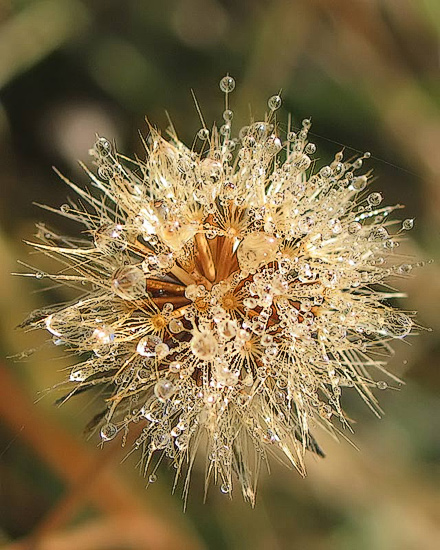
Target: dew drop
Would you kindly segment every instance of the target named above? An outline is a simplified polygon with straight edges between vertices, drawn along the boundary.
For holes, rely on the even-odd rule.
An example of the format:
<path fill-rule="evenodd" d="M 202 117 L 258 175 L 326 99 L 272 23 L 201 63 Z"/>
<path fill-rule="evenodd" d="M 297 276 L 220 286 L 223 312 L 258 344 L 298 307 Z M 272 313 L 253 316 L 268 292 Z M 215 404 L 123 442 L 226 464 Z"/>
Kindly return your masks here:
<path fill-rule="evenodd" d="M 171 381 L 164 378 L 160 378 L 157 382 L 154 387 L 154 394 L 160 401 L 164 402 L 170 399 L 175 392 L 175 386 Z"/>
<path fill-rule="evenodd" d="M 279 95 L 275 95 L 271 97 L 270 97 L 268 101 L 268 106 L 271 111 L 274 111 L 280 108 L 281 107 L 282 101 L 281 97 Z"/>
<path fill-rule="evenodd" d="M 111 423 L 107 423 L 101 427 L 100 434 L 102 439 L 105 440 L 109 440 L 113 439 L 116 435 L 118 430 L 116 425 L 115 425 Z"/>
<path fill-rule="evenodd" d="M 228 93 L 232 92 L 235 88 L 235 81 L 233 77 L 229 76 L 224 76 L 221 80 L 219 85 L 222 92 L 227 93 Z"/>
<path fill-rule="evenodd" d="M 184 326 L 181 320 L 177 319 L 172 319 L 169 324 L 168 326 L 169 330 L 172 334 L 178 334 L 183 331 L 184 327 Z"/>
<path fill-rule="evenodd" d="M 228 109 L 223 112 L 223 118 L 225 121 L 226 122 L 231 122 L 233 118 L 233 111 L 229 109 Z"/>
<path fill-rule="evenodd" d="M 381 194 L 377 192 L 374 192 L 369 195 L 367 199 L 370 205 L 373 206 L 377 206 L 381 203 L 383 198 Z"/>
<path fill-rule="evenodd" d="M 408 218 L 409 219 L 405 219 L 402 223 L 402 229 L 407 230 L 411 230 L 414 226 L 414 219 Z"/>
<path fill-rule="evenodd" d="M 143 297 L 146 292 L 146 280 L 142 269 L 135 266 L 125 266 L 116 270 L 112 275 L 111 286 L 112 291 L 121 298 L 125 300 L 134 300 Z"/>
<path fill-rule="evenodd" d="M 197 135 L 200 140 L 205 141 L 209 138 L 209 130 L 205 128 L 203 128 L 198 131 Z"/>
<path fill-rule="evenodd" d="M 105 138 L 103 137 L 99 137 L 95 144 L 95 149 L 100 156 L 103 157 L 108 157 L 112 152 L 112 146 L 110 142 Z"/>
<path fill-rule="evenodd" d="M 196 357 L 202 360 L 211 360 L 215 357 L 217 350 L 218 346 L 216 338 L 209 332 L 204 331 L 195 333 L 191 341 L 191 350 Z"/>
<path fill-rule="evenodd" d="M 162 343 L 162 339 L 160 337 L 152 335 L 147 335 L 139 340 L 136 350 L 138 354 L 147 357 L 155 357 L 157 352 L 156 351 L 157 346 Z"/>

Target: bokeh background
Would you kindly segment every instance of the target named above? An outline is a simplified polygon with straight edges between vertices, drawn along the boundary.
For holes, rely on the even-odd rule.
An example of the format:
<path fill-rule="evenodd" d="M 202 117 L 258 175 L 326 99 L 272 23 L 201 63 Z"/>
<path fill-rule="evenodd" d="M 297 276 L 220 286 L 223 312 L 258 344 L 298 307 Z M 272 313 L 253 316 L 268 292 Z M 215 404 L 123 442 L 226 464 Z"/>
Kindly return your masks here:
<path fill-rule="evenodd" d="M 291 112 L 295 125 L 306 116 L 313 119 L 312 133 L 323 163 L 341 148 L 373 152 L 370 162 L 387 203 L 407 204 L 403 216 L 417 219 L 403 250 L 421 260 L 440 259 L 440 90 L 439 67 L 440 4 L 437 0 L 51 0 L 0 0 L 0 544 L 6 549 L 77 550 L 199 549 L 432 550 L 440 548 L 440 372 L 439 368 L 440 266 L 438 262 L 416 270 L 412 278 L 399 283 L 410 296 L 399 304 L 407 310 L 419 310 L 420 333 L 397 346 L 389 368 L 407 381 L 399 390 L 380 392 L 385 415 L 380 421 L 355 398 L 345 401 L 350 414 L 358 420 L 351 442 L 336 443 L 321 433 L 319 439 L 328 456 L 323 461 L 310 456 L 307 480 L 273 463 L 271 474 L 262 473 L 256 509 L 246 506 L 237 492 L 231 500 L 214 487 L 203 504 L 203 472 L 195 472 L 186 514 L 179 494 L 170 495 L 172 472 L 163 467 L 156 483 L 148 488 L 136 469 L 136 459 L 116 442 L 101 449 L 96 438 L 86 439 L 82 433 L 95 408 L 89 399 L 79 397 L 60 408 L 54 405 L 54 395 L 45 391 L 60 380 L 69 361 L 45 342 L 46 334 L 24 333 L 14 328 L 32 309 L 68 297 L 67 290 L 48 288 L 44 281 L 10 276 L 11 272 L 25 270 L 16 259 L 47 269 L 47 259 L 33 256 L 22 240 L 32 238 L 37 220 L 74 234 L 79 228 L 32 204 L 36 202 L 60 207 L 69 191 L 50 169 L 53 164 L 76 182 L 87 182 L 76 161 L 87 160 L 96 132 L 114 140 L 126 154 L 142 153 L 138 130 L 145 131 L 145 114 L 152 123 L 165 129 L 167 108 L 182 140 L 189 143 L 200 126 L 189 89 L 194 89 L 207 121 L 221 119 L 223 99 L 217 83 L 227 71 L 236 78 L 237 88 L 230 97 L 237 131 L 250 112 L 264 114 L 267 98 L 282 89 L 284 114 Z"/>

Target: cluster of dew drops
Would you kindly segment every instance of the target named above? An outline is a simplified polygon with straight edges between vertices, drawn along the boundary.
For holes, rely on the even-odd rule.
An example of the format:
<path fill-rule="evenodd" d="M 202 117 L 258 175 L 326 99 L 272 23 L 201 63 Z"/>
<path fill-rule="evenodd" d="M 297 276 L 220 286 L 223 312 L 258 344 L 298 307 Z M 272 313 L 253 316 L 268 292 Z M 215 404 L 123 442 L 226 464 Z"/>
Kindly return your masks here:
<path fill-rule="evenodd" d="M 389 340 L 407 336 L 414 326 L 410 317 L 383 303 L 394 294 L 371 288 L 393 275 L 407 276 L 416 264 L 396 262 L 401 232 L 413 229 L 414 219 L 405 219 L 396 233 L 389 232 L 398 222 L 388 220 L 395 207 L 382 207 L 381 192 L 365 193 L 371 175 L 355 175 L 369 154 L 346 161 L 339 152 L 332 163 L 312 174 L 311 165 L 316 146 L 307 139 L 311 122 L 306 118 L 296 134 L 289 126 L 284 144 L 273 121 L 282 101 L 278 94 L 268 100 L 269 112 L 264 122 L 253 122 L 240 130 L 238 138 L 231 138 L 233 114 L 227 99 L 235 87 L 235 79 L 226 75 L 219 83 L 227 101 L 217 137 L 203 125 L 196 135 L 209 151 L 198 158 L 181 144 L 150 146 L 146 165 L 138 164 L 145 180 L 124 168 L 110 141 L 99 137 L 93 153 L 98 164 L 96 186 L 115 202 L 119 221 L 101 211 L 102 226 L 91 228 L 97 255 L 96 274 L 86 272 L 85 281 L 107 290 L 94 299 L 93 293 L 43 320 L 55 340 L 83 353 L 92 350 L 93 356 L 71 370 L 70 381 L 79 385 L 115 383 L 115 397 L 128 396 L 125 407 L 110 407 L 100 431 L 103 440 L 112 440 L 120 430 L 141 419 L 150 423 L 136 443 L 145 446 L 148 463 L 156 450 L 169 456 L 179 473 L 202 426 L 208 435 L 208 454 L 224 493 L 231 493 L 236 453 L 245 461 L 244 444 L 238 450 L 237 433 L 245 433 L 263 456 L 265 444 L 278 446 L 289 458 L 300 453 L 309 435 L 309 422 L 320 418 L 326 426 L 332 415 L 347 423 L 339 401 L 342 386 L 355 387 L 372 406 L 376 405 L 369 389 L 388 387 L 386 380 L 373 381 L 366 369 L 376 366 L 383 372 L 383 361 L 372 358 L 370 351 L 389 351 Z M 199 280 L 187 267 L 208 241 L 222 247 L 230 238 L 235 242 L 228 255 L 217 256 L 231 268 L 217 281 L 215 259 L 211 279 L 202 256 Z M 87 215 L 66 204 L 60 211 L 90 226 Z M 201 171 L 193 181 L 183 168 L 187 162 Z M 168 186 L 161 197 L 159 187 L 147 189 L 154 177 Z M 241 212 L 235 227 L 224 212 Z M 126 372 L 113 374 L 115 362 L 127 364 Z M 190 281 L 180 282 L 178 273 L 187 268 Z M 111 271 L 108 284 L 98 280 L 102 272 Z M 139 237 L 146 244 L 140 253 L 133 242 Z M 116 172 L 123 178 L 124 186 L 114 186 Z M 45 242 L 51 244 L 57 238 L 45 233 Z M 249 492 L 252 482 L 240 479 Z M 171 167 L 165 175 L 160 172 L 164 164 Z M 209 171 L 206 185 L 198 182 Z M 157 478 L 154 466 L 148 482 Z M 190 212 L 197 212 L 198 219 L 190 220 Z M 171 186 L 166 180 L 174 175 L 176 180 Z M 144 299 L 151 304 L 135 306 Z M 91 329 L 84 338 L 84 325 Z M 38 271 L 37 278 L 50 275 Z M 153 279 L 159 286 L 150 290 Z"/>

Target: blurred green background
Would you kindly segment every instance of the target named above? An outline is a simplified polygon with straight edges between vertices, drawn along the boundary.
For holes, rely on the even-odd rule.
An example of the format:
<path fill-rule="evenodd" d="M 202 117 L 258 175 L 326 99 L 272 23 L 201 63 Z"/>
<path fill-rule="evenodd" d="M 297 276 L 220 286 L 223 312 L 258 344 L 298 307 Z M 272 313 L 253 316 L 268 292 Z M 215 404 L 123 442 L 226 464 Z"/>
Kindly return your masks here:
<path fill-rule="evenodd" d="M 439 67 L 440 4 L 439 0 L 165 0 L 0 0 L 0 446 L 0 544 L 7 549 L 78 550 L 178 549 L 433 550 L 440 548 L 440 373 L 439 369 L 440 269 L 438 262 L 417 270 L 412 278 L 398 283 L 409 295 L 400 306 L 419 311 L 419 324 L 433 329 L 398 345 L 389 369 L 407 381 L 400 391 L 380 392 L 385 415 L 380 421 L 355 399 L 346 399 L 347 410 L 358 421 L 351 439 L 360 451 L 344 441 L 336 443 L 321 433 L 319 439 L 328 456 L 322 461 L 309 456 L 309 477 L 305 480 L 275 463 L 270 474 L 262 472 L 256 509 L 250 509 L 236 493 L 232 501 L 213 486 L 203 504 L 203 471 L 195 471 L 186 514 L 179 495 L 170 495 L 172 475 L 164 466 L 156 483 L 147 489 L 136 468 L 136 459 L 116 444 L 101 449 L 96 438 L 86 439 L 81 432 L 95 410 L 89 399 L 79 397 L 61 408 L 54 406 L 54 396 L 45 392 L 62 378 L 68 359 L 45 342 L 46 335 L 16 331 L 15 326 L 34 308 L 67 298 L 67 291 L 46 288 L 48 283 L 9 275 L 20 268 L 17 258 L 46 269 L 48 259 L 32 256 L 22 240 L 31 238 L 36 220 L 74 234 L 79 228 L 33 205 L 33 201 L 58 207 L 69 193 L 50 168 L 55 165 L 76 182 L 87 182 L 75 160 L 86 160 L 97 133 L 115 140 L 125 154 L 143 153 L 137 130 L 145 130 L 144 118 L 165 129 L 167 108 L 182 140 L 190 144 L 199 124 L 189 89 L 194 89 L 207 121 L 220 120 L 224 101 L 217 83 L 227 71 L 237 79 L 237 90 L 230 96 L 236 131 L 246 121 L 250 107 L 257 118 L 265 112 L 267 98 L 282 89 L 284 114 L 291 112 L 295 125 L 305 116 L 313 118 L 313 135 L 322 163 L 343 146 L 373 153 L 370 162 L 387 203 L 407 204 L 403 217 L 416 217 L 416 224 L 402 250 L 420 259 L 440 259 L 440 90 Z M 33 347 L 36 353 L 11 357 Z"/>

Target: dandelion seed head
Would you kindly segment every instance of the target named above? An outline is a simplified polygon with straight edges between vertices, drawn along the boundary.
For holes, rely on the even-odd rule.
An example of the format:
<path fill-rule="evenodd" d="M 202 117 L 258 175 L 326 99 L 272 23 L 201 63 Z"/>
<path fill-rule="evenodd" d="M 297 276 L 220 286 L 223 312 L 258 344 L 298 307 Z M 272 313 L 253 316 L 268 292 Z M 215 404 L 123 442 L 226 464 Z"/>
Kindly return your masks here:
<path fill-rule="evenodd" d="M 222 126 L 197 131 L 199 149 L 188 149 L 171 129 L 167 138 L 151 127 L 145 142 L 145 159 L 130 160 L 120 154 L 109 140 L 99 136 L 91 152 L 97 173 L 86 170 L 94 190 L 90 192 L 75 187 L 81 199 L 77 206 L 60 207 L 62 213 L 82 223 L 90 238 L 74 239 L 42 231 L 36 248 L 63 259 L 62 270 L 47 277 L 82 284 L 79 297 L 31 324 L 48 330 L 55 339 L 79 357 L 66 382 L 75 390 L 100 385 L 104 390 L 106 410 L 100 427 L 101 438 L 108 441 L 137 421 L 145 426 L 135 445 L 144 449 L 145 473 L 151 484 L 156 478 L 156 462 L 164 455 L 175 465 L 177 478 L 185 472 L 189 475 L 197 452 L 204 452 L 208 460 L 205 478 L 218 484 L 222 493 L 230 494 L 236 484 L 253 504 L 259 471 L 270 455 L 282 456 L 304 475 L 306 450 L 323 455 L 312 433 L 320 426 L 334 432 L 350 423 L 340 403 L 343 393 L 355 390 L 374 411 L 380 412 L 374 392 L 389 385 L 376 377 L 387 375 L 385 364 L 392 340 L 405 338 L 413 329 L 412 317 L 391 307 L 387 301 L 394 295 L 385 284 L 389 277 L 409 275 L 413 265 L 402 263 L 396 251 L 402 232 L 413 228 L 413 220 L 394 221 L 389 217 L 397 207 L 382 205 L 382 194 L 368 191 L 372 172 L 360 173 L 369 154 L 348 160 L 338 152 L 332 162 L 316 171 L 314 165 L 315 144 L 307 140 L 311 122 L 306 118 L 299 128 L 282 133 L 273 116 L 282 104 L 279 94 L 269 98 L 267 115 L 233 133 L 228 96 L 235 89 L 235 79 L 226 75 L 219 84 L 226 97 Z"/>

